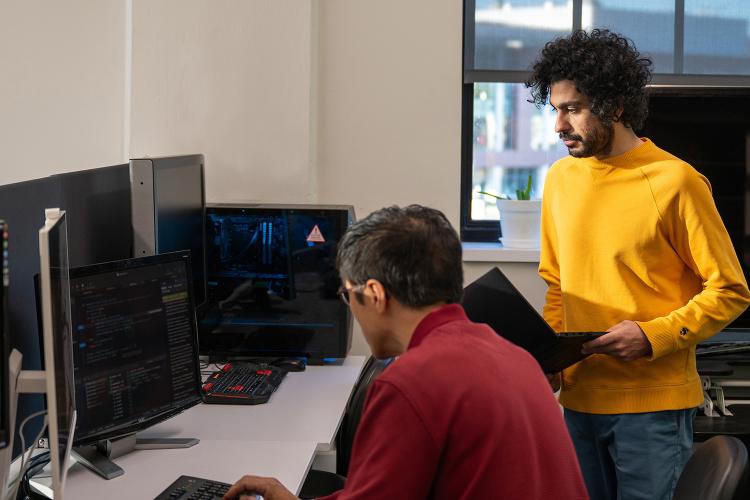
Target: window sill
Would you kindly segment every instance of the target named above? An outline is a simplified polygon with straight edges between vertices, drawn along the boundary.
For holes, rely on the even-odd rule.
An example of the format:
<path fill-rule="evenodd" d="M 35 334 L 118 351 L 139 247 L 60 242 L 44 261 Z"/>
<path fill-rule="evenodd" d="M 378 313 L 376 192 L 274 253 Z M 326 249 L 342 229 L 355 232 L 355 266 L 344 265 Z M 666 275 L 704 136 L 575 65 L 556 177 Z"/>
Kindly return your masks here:
<path fill-rule="evenodd" d="M 464 262 L 539 262 L 540 253 L 539 249 L 508 249 L 503 247 L 500 243 L 482 242 L 462 242 Z"/>

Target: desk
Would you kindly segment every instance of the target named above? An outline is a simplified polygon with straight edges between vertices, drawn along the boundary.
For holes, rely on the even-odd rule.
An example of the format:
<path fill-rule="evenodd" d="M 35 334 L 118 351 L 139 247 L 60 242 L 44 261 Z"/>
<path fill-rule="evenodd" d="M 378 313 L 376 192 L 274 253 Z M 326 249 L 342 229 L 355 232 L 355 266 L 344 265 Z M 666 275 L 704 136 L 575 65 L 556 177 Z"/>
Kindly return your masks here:
<path fill-rule="evenodd" d="M 257 406 L 200 404 L 154 427 L 139 433 L 140 437 L 194 437 L 211 440 L 274 441 L 317 442 L 319 451 L 331 450 L 349 396 L 365 362 L 365 356 L 349 356 L 341 366 L 308 366 L 304 372 L 293 372 L 288 374 L 277 391 L 268 403 Z"/>
<path fill-rule="evenodd" d="M 317 443 L 311 442 L 263 442 L 215 441 L 201 439 L 200 443 L 193 447 L 185 449 L 157 450 L 137 450 L 114 460 L 125 470 L 125 474 L 111 480 L 106 480 L 77 464 L 70 469 L 64 492 L 64 499 L 99 499 L 116 500 L 153 499 L 182 474 L 207 478 L 232 484 L 246 473 L 275 477 L 292 492 L 299 492 L 314 455 Z"/>
<path fill-rule="evenodd" d="M 139 433 L 141 437 L 195 437 L 200 439 L 200 444 L 186 449 L 156 450 L 138 450 L 113 460 L 126 471 L 123 476 L 107 481 L 76 464 L 70 469 L 63 498 L 79 500 L 97 499 L 153 498 L 182 474 L 207 478 L 232 483 L 247 473 L 276 477 L 291 491 L 298 492 L 317 451 L 330 450 L 343 415 L 348 398 L 365 362 L 365 356 L 349 356 L 341 365 L 308 366 L 306 371 L 289 373 L 268 403 L 260 405 L 198 405 L 158 425 Z"/>
<path fill-rule="evenodd" d="M 750 446 L 750 406 L 744 405 L 731 406 L 732 416 L 727 416 L 709 417 L 698 413 L 694 421 L 693 426 L 695 441 L 704 441 L 716 435 L 731 435 L 737 437 Z"/>

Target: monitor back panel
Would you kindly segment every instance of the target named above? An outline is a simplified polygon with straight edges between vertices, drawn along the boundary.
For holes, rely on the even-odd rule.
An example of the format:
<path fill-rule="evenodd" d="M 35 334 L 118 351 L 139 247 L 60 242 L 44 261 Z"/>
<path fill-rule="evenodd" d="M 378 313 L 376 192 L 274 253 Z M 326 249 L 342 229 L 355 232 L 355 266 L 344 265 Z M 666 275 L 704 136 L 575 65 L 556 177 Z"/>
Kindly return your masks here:
<path fill-rule="evenodd" d="M 7 309 L 8 349 L 17 348 L 23 355 L 23 370 L 37 370 L 42 368 L 41 352 L 34 279 L 39 272 L 39 228 L 43 226 L 45 219 L 44 212 L 46 208 L 59 207 L 68 213 L 69 260 L 71 265 L 79 266 L 129 257 L 132 251 L 132 239 L 129 194 L 128 164 L 123 164 L 62 174 L 0 186 L 0 219 L 6 220 L 12 233 L 12 247 L 9 253 L 9 281 Z M 44 408 L 44 397 L 36 394 L 19 395 L 17 423 L 30 414 Z M 35 436 L 42 424 L 36 418 L 27 425 L 26 436 Z M 14 456 L 20 455 L 20 439 L 14 440 Z"/>
<path fill-rule="evenodd" d="M 131 159 L 130 168 L 131 197 L 134 257 L 139 257 L 175 251 L 190 250 L 194 283 L 194 294 L 197 306 L 205 301 L 204 211 L 205 207 L 204 172 L 204 158 L 202 154 L 153 158 Z"/>

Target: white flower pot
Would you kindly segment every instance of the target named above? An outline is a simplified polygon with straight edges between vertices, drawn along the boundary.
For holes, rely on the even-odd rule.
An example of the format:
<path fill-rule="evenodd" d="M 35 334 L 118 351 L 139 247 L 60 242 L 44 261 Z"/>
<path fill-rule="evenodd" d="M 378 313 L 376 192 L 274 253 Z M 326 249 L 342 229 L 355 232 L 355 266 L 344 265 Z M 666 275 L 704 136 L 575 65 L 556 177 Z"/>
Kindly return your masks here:
<path fill-rule="evenodd" d="M 500 226 L 502 235 L 499 239 L 505 248 L 520 249 L 539 249 L 540 238 L 541 200 L 509 200 L 497 199 L 497 205 L 500 215 Z"/>

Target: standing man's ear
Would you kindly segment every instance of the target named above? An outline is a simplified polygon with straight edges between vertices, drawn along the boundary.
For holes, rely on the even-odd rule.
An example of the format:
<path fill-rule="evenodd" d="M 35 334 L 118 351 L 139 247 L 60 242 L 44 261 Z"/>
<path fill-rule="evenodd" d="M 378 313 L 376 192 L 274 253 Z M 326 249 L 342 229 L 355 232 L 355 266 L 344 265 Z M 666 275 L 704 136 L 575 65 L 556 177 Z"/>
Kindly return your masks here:
<path fill-rule="evenodd" d="M 621 101 L 614 113 L 613 121 L 615 122 L 619 122 L 623 113 L 624 113 L 624 106 Z M 619 100 L 622 101 L 622 99 Z"/>

